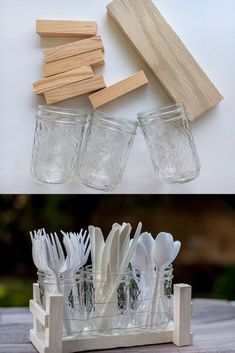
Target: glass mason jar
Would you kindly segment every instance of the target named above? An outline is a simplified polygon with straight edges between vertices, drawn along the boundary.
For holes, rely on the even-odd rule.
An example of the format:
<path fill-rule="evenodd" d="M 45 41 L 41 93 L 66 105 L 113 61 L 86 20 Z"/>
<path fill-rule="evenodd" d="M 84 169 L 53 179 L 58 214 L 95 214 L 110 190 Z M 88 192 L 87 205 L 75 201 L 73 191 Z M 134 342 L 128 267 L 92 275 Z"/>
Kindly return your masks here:
<path fill-rule="evenodd" d="M 81 183 L 85 185 L 99 190 L 110 191 L 115 189 L 120 184 L 128 158 L 129 153 L 135 137 L 138 123 L 124 120 L 104 112 L 96 111 L 92 114 L 88 130 L 85 141 L 80 165 L 79 166 L 79 178 Z"/>
<path fill-rule="evenodd" d="M 46 309 L 46 296 L 49 294 L 59 293 L 63 294 L 64 298 L 64 312 L 63 337 L 69 337 L 74 335 L 78 335 L 83 332 L 84 328 L 85 320 L 85 314 L 84 291 L 84 271 L 80 270 L 73 276 L 66 278 L 62 275 L 60 277 L 58 281 L 53 275 L 49 275 L 38 271 L 38 281 L 40 293 L 41 305 Z"/>
<path fill-rule="evenodd" d="M 130 323 L 129 298 L 129 275 L 123 275 L 119 281 L 117 289 L 113 292 L 117 279 L 120 279 L 120 274 L 113 274 L 108 278 L 106 277 L 107 271 L 93 273 L 89 266 L 86 270 L 85 289 L 86 315 L 86 330 L 102 334 L 111 334 L 120 333 L 120 330 L 125 329 Z"/>
<path fill-rule="evenodd" d="M 132 320 L 131 324 L 132 328 L 153 330 L 159 332 L 166 328 L 170 320 L 172 312 L 172 300 L 171 302 L 172 290 L 173 268 L 171 264 L 170 266 L 160 272 L 155 269 L 146 273 L 133 269 L 130 273 L 130 308 Z"/>
<path fill-rule="evenodd" d="M 138 114 L 138 119 L 146 141 L 156 175 L 161 181 L 168 183 L 182 183 L 190 181 L 194 179 L 199 175 L 200 169 L 200 163 L 194 141 L 189 124 L 186 111 L 181 103 L 163 108 L 158 111 L 143 112 Z"/>
<path fill-rule="evenodd" d="M 60 107 L 39 106 L 38 112 L 36 118 L 36 124 L 32 156 L 31 165 L 31 174 L 34 179 L 40 182 L 57 184 L 64 183 L 70 180 L 76 168 L 80 152 L 87 120 L 87 113 L 74 110 L 59 108 Z"/>

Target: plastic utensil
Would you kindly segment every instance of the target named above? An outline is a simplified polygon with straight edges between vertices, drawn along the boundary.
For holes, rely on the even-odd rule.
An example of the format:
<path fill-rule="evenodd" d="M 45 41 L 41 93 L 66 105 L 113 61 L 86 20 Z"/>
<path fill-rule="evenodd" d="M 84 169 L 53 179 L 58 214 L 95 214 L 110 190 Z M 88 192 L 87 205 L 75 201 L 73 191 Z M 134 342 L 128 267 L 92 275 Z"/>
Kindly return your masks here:
<path fill-rule="evenodd" d="M 153 297 L 151 303 L 151 308 L 149 312 L 148 323 L 152 327 L 154 324 L 155 320 L 158 310 L 160 298 L 159 298 L 161 290 L 161 282 L 164 271 L 164 269 L 172 263 L 175 259 L 179 252 L 181 244 L 179 241 L 174 242 L 174 240 L 171 234 L 162 232 L 163 233 L 159 233 L 155 240 L 155 245 L 153 255 L 154 260 L 158 271 L 158 275 L 155 280 L 154 286 Z M 156 312 L 154 314 L 154 308 L 156 308 Z"/>
<path fill-rule="evenodd" d="M 154 252 L 155 243 L 153 238 L 151 234 L 147 232 L 141 233 L 140 240 L 144 246 L 147 254 L 147 258 L 148 262 L 147 268 L 153 270 L 154 265 L 155 265 L 153 257 L 153 250 Z"/>

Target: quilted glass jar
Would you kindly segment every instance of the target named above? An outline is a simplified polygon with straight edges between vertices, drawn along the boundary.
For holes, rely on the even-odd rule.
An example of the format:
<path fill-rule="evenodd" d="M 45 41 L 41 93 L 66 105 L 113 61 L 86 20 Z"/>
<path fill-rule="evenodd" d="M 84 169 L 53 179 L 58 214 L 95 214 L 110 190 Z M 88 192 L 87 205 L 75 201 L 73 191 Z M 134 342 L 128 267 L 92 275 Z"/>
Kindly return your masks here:
<path fill-rule="evenodd" d="M 85 318 L 84 288 L 84 271 L 80 270 L 74 275 L 66 279 L 62 274 L 58 280 L 51 274 L 46 274 L 38 271 L 38 282 L 39 286 L 40 294 L 41 305 L 46 309 L 46 298 L 48 295 L 58 293 L 63 294 L 64 298 L 64 312 L 63 335 L 64 337 L 68 337 L 81 334 L 84 330 Z"/>
<path fill-rule="evenodd" d="M 115 189 L 120 184 L 126 165 L 129 153 L 135 137 L 138 124 L 137 122 L 128 121 L 100 111 L 96 111 L 92 113 L 85 141 L 81 161 L 79 167 L 79 178 L 81 183 L 85 185 L 99 190 L 110 191 Z"/>
<path fill-rule="evenodd" d="M 55 107 L 43 106 L 39 106 L 38 112 L 36 118 L 36 124 L 33 148 L 31 164 L 31 174 L 34 179 L 40 182 L 49 183 L 54 183 L 58 184 L 68 182 L 72 177 L 75 171 L 77 165 L 85 130 L 87 119 L 87 114 L 83 112 Z"/>
<path fill-rule="evenodd" d="M 119 333 L 127 328 L 131 321 L 129 301 L 129 273 L 122 275 L 118 273 L 107 275 L 107 271 L 96 272 L 92 272 L 92 268 L 89 265 L 86 269 L 85 282 L 86 321 L 86 331 L 91 331 L 97 334 L 104 334 L 106 335 Z"/>
<path fill-rule="evenodd" d="M 172 291 L 173 269 L 172 265 L 160 271 L 155 268 L 147 272 L 142 272 L 133 268 L 130 274 L 130 279 L 129 284 L 130 292 L 129 297 L 131 316 L 132 319 L 131 324 L 132 328 L 141 329 L 153 330 L 156 332 L 160 332 L 166 328 L 171 318 L 172 312 Z"/>
<path fill-rule="evenodd" d="M 158 111 L 143 112 L 138 114 L 138 119 L 144 135 L 156 175 L 161 181 L 168 183 L 182 183 L 190 181 L 194 179 L 199 175 L 200 169 L 200 163 L 192 134 L 186 112 L 182 104 L 176 104 L 171 106 L 162 108 Z"/>

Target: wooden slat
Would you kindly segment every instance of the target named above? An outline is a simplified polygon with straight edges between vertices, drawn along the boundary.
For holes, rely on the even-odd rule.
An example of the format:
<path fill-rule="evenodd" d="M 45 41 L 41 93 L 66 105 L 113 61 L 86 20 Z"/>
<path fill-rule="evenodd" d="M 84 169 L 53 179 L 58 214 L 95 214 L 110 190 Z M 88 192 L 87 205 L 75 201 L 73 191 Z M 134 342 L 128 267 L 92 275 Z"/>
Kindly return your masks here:
<path fill-rule="evenodd" d="M 78 96 L 94 91 L 101 89 L 105 87 L 106 87 L 103 76 L 94 76 L 96 77 L 80 82 L 78 82 L 68 85 L 55 89 L 45 92 L 45 96 L 47 104 L 51 104 L 66 100 L 70 98 L 72 98 Z"/>
<path fill-rule="evenodd" d="M 92 66 L 85 66 L 72 70 L 71 70 L 61 74 L 50 76 L 50 77 L 39 80 L 33 83 L 33 89 L 36 94 L 40 94 L 50 90 L 64 86 L 75 82 L 79 82 L 89 78 L 94 77 L 94 73 L 91 67 Z"/>
<path fill-rule="evenodd" d="M 148 84 L 148 80 L 143 71 L 141 71 L 125 79 L 106 88 L 94 94 L 89 96 L 89 98 L 94 108 L 97 108 L 122 96 L 130 92 L 147 84 Z"/>
<path fill-rule="evenodd" d="M 174 102 L 179 102 L 184 103 L 189 115 L 190 120 L 194 120 L 206 111 L 214 106 L 224 98 L 221 95 L 192 56 L 180 39 L 162 16 L 151 0 L 115 0 L 107 6 L 108 12 L 126 36 L 161 83 Z"/>
<path fill-rule="evenodd" d="M 32 330 L 30 330 L 29 336 L 31 341 L 39 353 L 49 353 L 49 351 L 48 347 L 43 339 L 37 334 Z M 31 351 L 32 353 L 32 350 Z"/>
<path fill-rule="evenodd" d="M 101 49 L 89 52 L 63 59 L 49 63 L 44 64 L 43 67 L 43 73 L 44 77 L 47 77 L 61 73 L 80 67 L 89 65 L 93 67 L 98 66 L 104 65 L 104 58 L 102 50 L 99 50 Z"/>
<path fill-rule="evenodd" d="M 48 315 L 42 307 L 42 306 L 37 303 L 33 300 L 30 300 L 30 310 L 31 312 L 44 327 L 48 325 L 49 316 Z"/>
<path fill-rule="evenodd" d="M 81 337 L 80 341 L 72 339 L 68 339 L 63 342 L 63 352 L 74 352 L 95 351 L 100 350 L 111 349 L 124 347 L 137 347 L 139 346 L 166 343 L 172 342 L 172 334 L 173 326 L 171 321 L 167 328 L 162 332 L 157 333 L 153 331 L 151 332 L 146 332 L 136 331 L 134 336 L 133 332 L 129 334 L 127 333 L 121 336 L 115 335 L 96 337 L 91 337 L 87 338 Z M 135 348 L 135 351 L 139 349 Z"/>
<path fill-rule="evenodd" d="M 191 314 L 192 309 L 191 304 L 191 298 L 192 290 L 191 286 L 184 284 L 174 284 L 174 298 L 173 302 L 174 314 L 174 325 L 173 342 L 178 346 L 187 346 L 191 345 Z"/>
<path fill-rule="evenodd" d="M 99 49 L 104 49 L 104 47 L 100 36 L 96 36 L 78 41 L 64 45 L 62 45 L 44 50 L 44 56 L 45 62 L 50 62 L 58 60 L 88 52 L 93 51 Z"/>
<path fill-rule="evenodd" d="M 49 37 L 47 36 L 54 37 L 91 37 L 96 35 L 97 31 L 97 23 L 94 21 L 87 21 L 65 20 L 56 20 L 38 19 L 36 22 L 36 31 L 40 36 L 45 37 Z"/>
<path fill-rule="evenodd" d="M 46 309 L 50 316 L 50 318 L 48 328 L 45 329 L 45 341 L 49 348 L 48 350 L 43 350 L 45 351 L 41 353 L 62 353 L 62 345 L 63 327 L 63 323 L 64 317 L 63 313 L 64 309 L 64 298 L 62 294 L 54 294 L 46 298 Z"/>
<path fill-rule="evenodd" d="M 34 283 L 33 286 L 33 299 L 37 304 L 41 305 L 41 301 L 40 294 L 39 284 L 38 283 Z M 33 328 L 35 332 L 39 332 L 43 331 L 44 327 L 43 326 L 37 318 L 36 316 L 33 316 Z"/>

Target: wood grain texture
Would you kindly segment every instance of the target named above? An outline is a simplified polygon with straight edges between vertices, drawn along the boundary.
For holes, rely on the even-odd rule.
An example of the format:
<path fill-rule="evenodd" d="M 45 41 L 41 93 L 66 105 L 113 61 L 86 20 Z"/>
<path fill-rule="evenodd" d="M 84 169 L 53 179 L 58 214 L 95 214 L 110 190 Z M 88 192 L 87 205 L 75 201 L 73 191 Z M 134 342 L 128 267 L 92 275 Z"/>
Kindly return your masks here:
<path fill-rule="evenodd" d="M 138 52 L 160 82 L 174 102 L 184 103 L 189 115 L 190 120 L 194 120 L 221 101 L 223 98 L 193 57 L 180 39 L 162 16 L 151 0 L 115 0 L 107 6 L 108 12 Z"/>
<path fill-rule="evenodd" d="M 49 37 L 47 36 L 54 37 L 91 37 L 96 35 L 97 31 L 97 23 L 94 21 L 87 21 L 65 20 L 55 20 L 41 19 L 37 19 L 36 22 L 36 31 L 40 36 L 45 37 Z"/>
<path fill-rule="evenodd" d="M 194 336 L 194 342 L 193 346 L 179 348 L 172 344 L 166 344 L 158 346 L 150 345 L 145 347 L 121 348 L 115 350 L 105 350 L 99 351 L 105 353 L 155 353 L 226 353 L 235 353 L 235 307 L 230 302 L 215 300 L 193 300 L 194 308 L 192 324 L 192 329 Z M 32 326 L 33 319 L 27 308 L 0 308 L 0 353 L 35 353 L 37 352 L 29 340 L 29 331 Z"/>
<path fill-rule="evenodd" d="M 71 70 L 61 74 L 50 76 L 50 77 L 39 80 L 33 83 L 33 89 L 36 94 L 41 94 L 52 89 L 58 88 L 75 82 L 78 82 L 94 77 L 94 73 L 91 67 L 92 66 L 85 66 L 72 70 Z"/>
<path fill-rule="evenodd" d="M 72 98 L 97 90 L 102 89 L 107 86 L 106 85 L 103 76 L 95 76 L 93 78 L 79 82 L 78 82 L 58 88 L 45 92 L 45 97 L 47 104 L 52 104 L 56 103 Z"/>
<path fill-rule="evenodd" d="M 64 45 L 62 45 L 44 50 L 44 56 L 45 62 L 50 62 L 58 60 L 88 52 L 93 51 L 99 49 L 103 50 L 104 48 L 102 41 L 100 36 L 95 36 L 90 38 L 81 40 L 71 43 Z"/>
<path fill-rule="evenodd" d="M 80 67 L 89 65 L 93 67 L 98 66 L 104 65 L 104 58 L 102 50 L 98 49 L 100 50 L 95 50 L 90 52 L 81 54 L 67 58 L 56 61 L 49 63 L 44 64 L 43 67 L 43 73 L 44 77 L 47 77 L 61 73 Z"/>
<path fill-rule="evenodd" d="M 148 80 L 143 71 L 139 71 L 141 72 L 136 73 L 129 77 L 102 90 L 89 96 L 89 98 L 94 108 L 97 108 L 122 96 L 126 94 L 147 84 L 148 84 Z"/>

